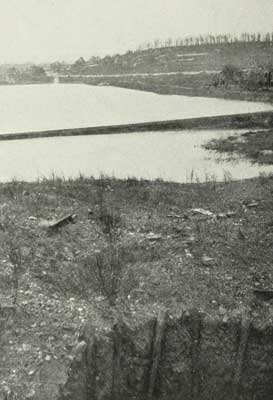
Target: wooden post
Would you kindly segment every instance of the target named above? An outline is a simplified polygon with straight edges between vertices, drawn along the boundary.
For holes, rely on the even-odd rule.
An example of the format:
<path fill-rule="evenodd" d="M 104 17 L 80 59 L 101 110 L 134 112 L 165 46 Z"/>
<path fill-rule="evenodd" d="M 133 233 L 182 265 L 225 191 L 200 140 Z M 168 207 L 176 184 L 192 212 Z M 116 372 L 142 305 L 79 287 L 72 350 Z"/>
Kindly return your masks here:
<path fill-rule="evenodd" d="M 199 398 L 199 370 L 198 372 L 199 366 L 200 343 L 201 333 L 201 320 L 200 315 L 198 311 L 194 311 L 190 316 L 192 323 L 191 322 L 192 330 L 192 365 L 191 372 L 192 376 L 191 387 L 191 399 L 194 400 L 198 400 Z"/>
<path fill-rule="evenodd" d="M 88 346 L 87 363 L 88 372 L 87 375 L 87 399 L 90 400 L 96 400 L 96 381 L 97 367 L 96 363 L 97 353 L 97 346 L 96 337 L 94 336 L 90 341 Z"/>
<path fill-rule="evenodd" d="M 233 400 L 237 400 L 239 397 L 239 392 L 242 379 L 243 366 L 247 349 L 251 323 L 249 317 L 246 315 L 242 315 L 241 319 L 240 334 L 240 339 L 237 354 L 236 364 L 234 373 L 233 384 Z"/>
<path fill-rule="evenodd" d="M 121 320 L 118 318 L 117 322 L 114 324 L 113 329 L 113 354 L 112 375 L 112 397 L 110 397 L 114 400 L 119 400 L 120 396 L 121 376 L 121 346 L 122 340 L 121 333 L 122 335 L 121 328 Z"/>
<path fill-rule="evenodd" d="M 157 318 L 153 340 L 152 349 L 152 362 L 149 380 L 148 391 L 148 397 L 147 395 L 148 400 L 151 400 L 153 397 L 158 371 L 161 355 L 162 342 L 164 334 L 166 324 L 167 314 L 165 310 L 160 310 Z"/>

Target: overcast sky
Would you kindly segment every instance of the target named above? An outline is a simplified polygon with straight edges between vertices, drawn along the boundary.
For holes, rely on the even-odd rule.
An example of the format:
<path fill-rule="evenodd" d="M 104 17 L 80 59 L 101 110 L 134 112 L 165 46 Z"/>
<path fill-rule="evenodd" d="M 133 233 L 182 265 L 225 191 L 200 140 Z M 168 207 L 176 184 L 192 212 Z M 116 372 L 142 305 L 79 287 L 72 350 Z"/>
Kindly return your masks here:
<path fill-rule="evenodd" d="M 88 58 L 92 55 L 101 55 L 126 52 L 126 50 L 136 48 L 138 44 L 156 39 L 174 38 L 183 36 L 210 33 L 239 33 L 244 31 L 255 32 L 259 31 L 264 32 L 273 30 L 273 0 L 0 0 L 0 63 L 7 62 L 21 62 L 30 61 L 39 62 L 59 60 L 73 60 L 81 56 Z"/>

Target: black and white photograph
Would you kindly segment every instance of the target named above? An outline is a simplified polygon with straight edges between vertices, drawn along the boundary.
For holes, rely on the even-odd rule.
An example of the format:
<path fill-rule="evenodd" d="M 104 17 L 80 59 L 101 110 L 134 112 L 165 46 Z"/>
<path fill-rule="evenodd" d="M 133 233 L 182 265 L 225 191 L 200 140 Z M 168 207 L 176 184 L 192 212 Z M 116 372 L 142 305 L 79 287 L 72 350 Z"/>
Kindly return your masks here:
<path fill-rule="evenodd" d="M 0 0 L 0 400 L 273 400 L 273 0 Z"/>

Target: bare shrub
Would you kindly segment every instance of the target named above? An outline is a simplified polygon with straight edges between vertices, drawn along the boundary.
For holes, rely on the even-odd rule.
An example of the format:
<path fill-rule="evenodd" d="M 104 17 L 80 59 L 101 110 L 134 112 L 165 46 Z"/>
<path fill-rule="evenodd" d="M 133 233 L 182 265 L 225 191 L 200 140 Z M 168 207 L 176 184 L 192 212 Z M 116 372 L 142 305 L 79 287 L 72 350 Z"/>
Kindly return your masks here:
<path fill-rule="evenodd" d="M 96 266 L 95 264 L 96 272 L 96 277 L 100 287 L 102 293 L 108 300 L 110 305 L 114 306 L 119 292 L 121 276 L 122 268 L 121 261 L 118 250 L 115 246 L 109 246 L 104 253 L 101 252 L 96 254 Z"/>
<path fill-rule="evenodd" d="M 9 269 L 5 272 L 8 274 L 9 287 L 11 284 L 12 299 L 14 304 L 17 304 L 18 298 L 18 293 L 20 286 L 20 280 L 22 275 L 25 271 L 25 267 L 30 259 L 33 258 L 34 248 L 28 248 L 27 254 L 23 251 L 27 248 L 24 246 L 25 240 L 27 235 L 24 230 L 17 222 L 15 218 L 2 213 L 0 220 L 1 232 L 1 250 L 2 254 L 8 262 Z M 9 289 L 7 286 L 5 289 Z"/>
<path fill-rule="evenodd" d="M 107 204 L 106 194 L 107 184 L 105 180 L 101 179 L 99 182 L 97 193 L 98 199 L 98 213 L 96 218 L 105 240 L 106 244 L 103 253 L 98 251 L 95 255 L 95 276 L 100 288 L 101 293 L 108 299 L 110 305 L 114 306 L 119 290 L 122 267 L 121 258 L 119 252 L 119 243 L 122 221 L 120 213 L 117 208 Z"/>

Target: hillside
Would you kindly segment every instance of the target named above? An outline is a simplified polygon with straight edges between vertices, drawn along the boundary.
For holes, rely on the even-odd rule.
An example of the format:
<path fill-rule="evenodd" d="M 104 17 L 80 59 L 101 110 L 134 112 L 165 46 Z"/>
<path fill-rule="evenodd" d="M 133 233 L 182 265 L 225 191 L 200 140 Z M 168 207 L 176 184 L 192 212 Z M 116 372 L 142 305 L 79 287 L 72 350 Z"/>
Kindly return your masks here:
<path fill-rule="evenodd" d="M 230 64 L 235 65 L 241 69 L 255 68 L 269 64 L 273 65 L 273 43 L 271 42 L 228 43 L 197 45 L 199 46 L 181 46 L 158 48 L 141 51 L 132 52 L 130 51 L 123 55 L 107 56 L 101 59 L 97 58 L 92 58 L 86 62 L 82 59 L 76 61 L 71 68 L 71 73 L 94 74 L 117 74 L 126 73 L 193 72 L 206 71 L 210 72 L 217 71 L 221 71 L 225 65 Z"/>
<path fill-rule="evenodd" d="M 269 41 L 261 42 L 240 42 L 167 47 L 150 49 L 132 52 L 128 52 L 123 55 L 107 56 L 103 58 L 91 58 L 88 62 L 81 58 L 72 65 L 56 64 L 52 66 L 54 72 L 58 72 L 61 77 L 61 82 L 68 83 L 84 83 L 94 85 L 108 85 L 155 92 L 162 94 L 170 94 L 211 97 L 218 97 L 232 99 L 272 102 L 273 74 L 273 42 Z"/>
<path fill-rule="evenodd" d="M 106 56 L 102 58 L 92 57 L 87 61 L 82 57 L 72 64 L 57 62 L 51 64 L 37 65 L 0 65 L 0 84 L 16 84 L 45 83 L 54 82 L 57 73 L 62 83 L 84 83 L 94 85 L 108 85 L 148 91 L 164 94 L 170 94 L 219 97 L 235 99 L 256 100 L 272 102 L 273 76 L 273 35 L 268 35 L 267 40 L 254 41 L 218 41 L 197 43 L 193 44 L 194 40 L 186 44 L 163 47 L 150 46 L 146 49 L 131 51 L 121 55 Z"/>

